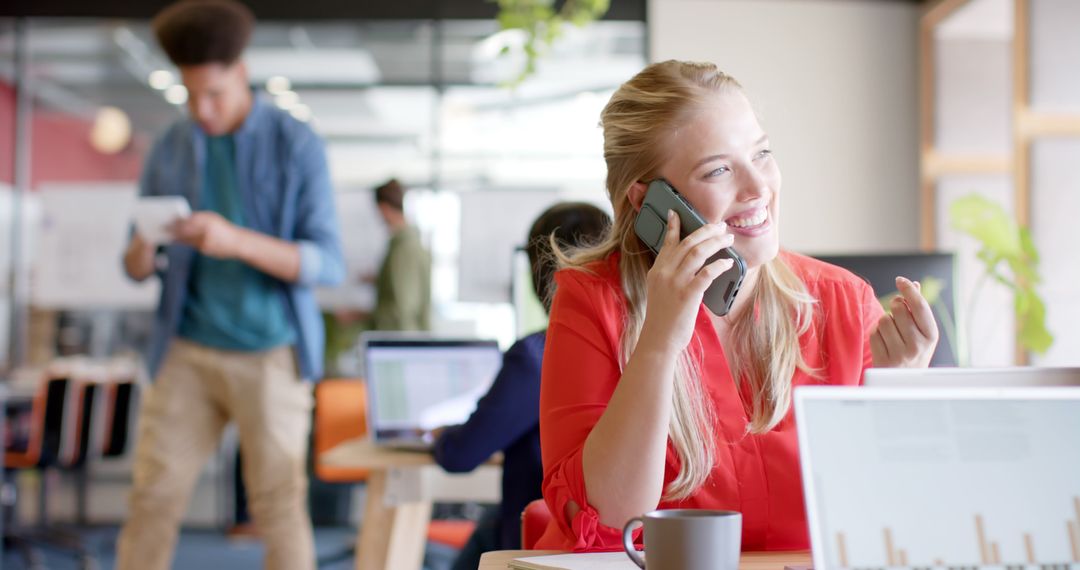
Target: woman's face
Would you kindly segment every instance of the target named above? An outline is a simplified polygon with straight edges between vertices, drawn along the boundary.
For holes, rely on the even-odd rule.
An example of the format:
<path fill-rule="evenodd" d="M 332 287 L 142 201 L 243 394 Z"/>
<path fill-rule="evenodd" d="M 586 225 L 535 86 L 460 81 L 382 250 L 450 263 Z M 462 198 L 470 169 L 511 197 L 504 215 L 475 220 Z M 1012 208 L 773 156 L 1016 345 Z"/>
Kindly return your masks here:
<path fill-rule="evenodd" d="M 669 138 L 668 161 L 661 166 L 659 174 L 673 185 L 694 207 L 707 222 L 727 224 L 728 231 L 735 236 L 734 249 L 742 256 L 748 267 L 757 267 L 773 259 L 778 253 L 779 192 L 781 183 L 780 171 L 770 151 L 769 141 L 747 99 L 741 92 L 734 90 L 716 94 Z"/>

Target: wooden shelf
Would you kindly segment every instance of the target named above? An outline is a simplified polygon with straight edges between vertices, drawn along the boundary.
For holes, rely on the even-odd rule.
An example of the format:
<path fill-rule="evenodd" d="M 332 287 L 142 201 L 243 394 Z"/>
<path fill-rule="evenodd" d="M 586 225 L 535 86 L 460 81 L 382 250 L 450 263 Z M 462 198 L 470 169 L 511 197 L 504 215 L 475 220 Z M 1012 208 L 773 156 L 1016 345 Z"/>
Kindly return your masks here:
<path fill-rule="evenodd" d="M 921 174 L 924 179 L 935 180 L 943 175 L 962 174 L 1010 174 L 1013 167 L 1013 156 L 1006 154 L 947 154 L 931 150 L 923 153 L 921 165 Z"/>

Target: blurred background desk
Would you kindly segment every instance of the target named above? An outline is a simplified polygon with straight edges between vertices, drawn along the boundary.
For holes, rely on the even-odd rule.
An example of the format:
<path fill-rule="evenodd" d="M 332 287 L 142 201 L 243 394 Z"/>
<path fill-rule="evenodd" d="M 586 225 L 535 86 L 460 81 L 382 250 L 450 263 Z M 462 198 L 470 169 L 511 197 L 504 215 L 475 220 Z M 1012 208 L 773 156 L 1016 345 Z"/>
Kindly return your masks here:
<path fill-rule="evenodd" d="M 495 464 L 487 464 L 468 474 L 452 475 L 443 472 L 428 453 L 389 450 L 377 447 L 368 439 L 362 438 L 345 442 L 321 454 L 317 460 L 325 465 L 368 469 L 366 504 L 356 544 L 356 570 L 420 570 L 434 501 L 460 502 L 469 501 L 496 503 L 500 501 L 500 485 L 501 467 Z"/>

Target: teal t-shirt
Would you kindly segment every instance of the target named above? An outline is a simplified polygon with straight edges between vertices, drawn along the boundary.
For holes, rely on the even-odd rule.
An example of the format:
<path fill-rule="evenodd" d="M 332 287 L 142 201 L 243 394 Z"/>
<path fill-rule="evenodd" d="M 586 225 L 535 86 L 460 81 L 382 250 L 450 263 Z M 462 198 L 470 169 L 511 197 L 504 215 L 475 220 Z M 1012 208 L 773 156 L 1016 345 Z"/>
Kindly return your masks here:
<path fill-rule="evenodd" d="M 280 284 L 273 278 L 237 260 L 217 259 L 196 253 L 187 287 L 187 296 L 179 329 L 179 336 L 218 349 L 242 351 L 261 351 L 296 342 L 296 334 L 286 315 L 285 299 Z M 239 226 L 246 226 L 237 183 L 234 140 L 231 135 L 217 137 L 207 137 L 204 181 L 199 209 L 213 211 Z"/>

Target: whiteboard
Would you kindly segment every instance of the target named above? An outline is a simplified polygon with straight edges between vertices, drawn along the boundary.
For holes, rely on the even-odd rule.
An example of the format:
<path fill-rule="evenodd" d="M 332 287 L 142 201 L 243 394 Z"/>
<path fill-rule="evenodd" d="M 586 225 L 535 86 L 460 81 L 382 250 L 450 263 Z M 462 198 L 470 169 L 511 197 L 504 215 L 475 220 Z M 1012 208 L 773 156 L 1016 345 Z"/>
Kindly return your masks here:
<path fill-rule="evenodd" d="M 14 204 L 16 196 L 11 186 L 0 182 L 0 362 L 7 362 L 11 325 L 11 305 L 12 289 L 11 275 L 13 246 L 12 239 Z M 20 304 L 27 289 L 27 277 L 34 251 L 34 241 L 36 226 L 40 216 L 40 204 L 35 194 L 25 192 L 19 199 L 21 230 L 18 242 L 20 246 L 16 289 L 20 295 Z"/>
<path fill-rule="evenodd" d="M 362 277 L 376 274 L 388 243 L 388 233 L 375 207 L 373 191 L 369 188 L 351 187 L 346 189 L 339 188 L 334 197 L 340 232 L 341 244 L 346 267 L 346 277 L 342 284 L 336 287 L 323 287 L 316 290 L 316 296 L 320 307 L 331 310 L 338 309 L 352 309 L 371 310 L 375 302 L 374 286 L 363 281 Z"/>
<path fill-rule="evenodd" d="M 9 273 L 11 268 L 12 250 L 13 208 L 15 196 L 12 187 L 6 184 L 0 183 L 0 276 L 0 291 L 6 294 L 9 289 Z M 19 271 L 24 273 L 29 269 L 34 250 L 34 239 L 36 235 L 36 226 L 39 222 L 41 213 L 40 201 L 35 193 L 26 193 L 21 196 L 20 211 L 21 211 L 20 262 Z"/>
<path fill-rule="evenodd" d="M 559 200 L 559 194 L 553 191 L 511 190 L 500 190 L 461 192 L 461 204 L 459 276 L 459 298 L 463 301 L 495 303 L 508 303 L 511 296 L 512 259 L 515 248 L 524 245 L 533 222 L 545 209 Z"/>
<path fill-rule="evenodd" d="M 135 182 L 42 185 L 39 193 L 41 216 L 37 228 L 36 250 L 32 267 L 30 301 L 32 306 L 51 309 L 90 309 L 94 308 L 153 309 L 158 301 L 160 286 L 159 279 L 152 277 L 141 283 L 131 281 L 123 271 L 122 257 L 127 245 L 131 213 L 137 193 Z"/>

